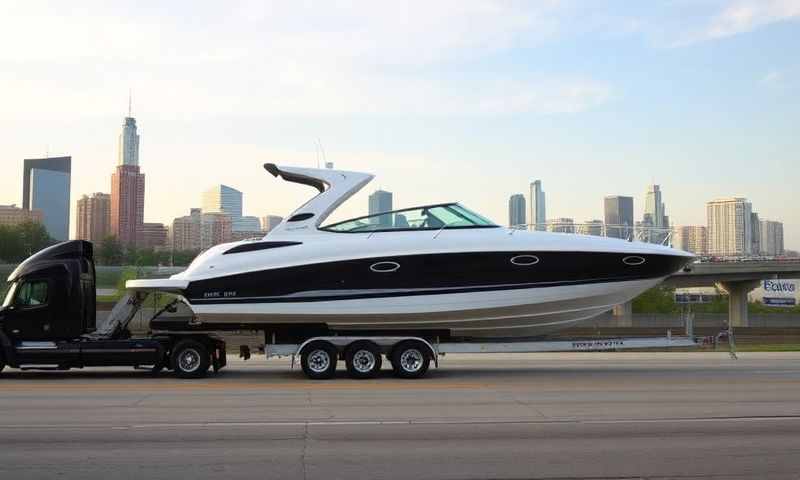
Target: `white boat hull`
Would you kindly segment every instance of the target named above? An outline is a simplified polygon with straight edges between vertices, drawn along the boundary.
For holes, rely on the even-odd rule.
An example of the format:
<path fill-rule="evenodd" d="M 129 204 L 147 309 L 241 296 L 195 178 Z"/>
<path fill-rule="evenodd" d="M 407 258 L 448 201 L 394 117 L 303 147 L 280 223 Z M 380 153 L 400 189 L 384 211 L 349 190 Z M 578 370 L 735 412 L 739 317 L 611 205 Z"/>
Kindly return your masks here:
<path fill-rule="evenodd" d="M 504 290 L 487 292 L 400 296 L 385 298 L 349 299 L 330 301 L 209 305 L 191 305 L 198 321 L 209 323 L 263 324 L 326 324 L 332 330 L 449 330 L 452 336 L 487 338 L 533 336 L 549 333 L 592 318 L 619 304 L 630 300 L 663 280 L 663 278 L 630 281 Z"/>

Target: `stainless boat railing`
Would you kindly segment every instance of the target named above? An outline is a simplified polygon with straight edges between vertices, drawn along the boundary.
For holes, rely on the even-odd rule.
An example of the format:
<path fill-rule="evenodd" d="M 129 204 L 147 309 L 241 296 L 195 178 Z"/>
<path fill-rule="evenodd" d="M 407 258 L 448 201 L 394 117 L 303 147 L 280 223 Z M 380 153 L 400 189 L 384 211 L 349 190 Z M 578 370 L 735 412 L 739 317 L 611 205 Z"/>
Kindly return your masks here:
<path fill-rule="evenodd" d="M 675 230 L 671 228 L 654 227 L 648 226 L 620 224 L 607 224 L 599 222 L 576 223 L 572 222 L 546 222 L 544 223 L 511 225 L 511 234 L 519 230 L 544 231 L 555 233 L 589 235 L 604 237 L 624 239 L 630 242 L 636 241 L 671 246 Z"/>

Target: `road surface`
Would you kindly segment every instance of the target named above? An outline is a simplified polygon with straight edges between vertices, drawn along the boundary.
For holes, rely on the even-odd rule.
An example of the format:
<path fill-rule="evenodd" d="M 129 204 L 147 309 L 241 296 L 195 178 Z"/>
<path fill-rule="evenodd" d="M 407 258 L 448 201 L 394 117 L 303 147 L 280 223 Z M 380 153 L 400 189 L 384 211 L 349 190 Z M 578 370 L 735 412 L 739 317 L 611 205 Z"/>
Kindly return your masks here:
<path fill-rule="evenodd" d="M 687 478 L 800 478 L 800 353 L 743 353 L 736 362 L 723 353 L 579 353 L 551 354 L 449 356 L 423 380 L 402 381 L 387 375 L 372 381 L 336 380 L 312 383 L 288 367 L 288 362 L 257 357 L 245 364 L 235 360 L 220 374 L 195 382 L 124 369 L 57 372 L 3 371 L 0 381 L 0 479 L 56 478 L 105 479 L 220 479 L 224 478 L 371 479 L 396 478 L 416 479 Z"/>

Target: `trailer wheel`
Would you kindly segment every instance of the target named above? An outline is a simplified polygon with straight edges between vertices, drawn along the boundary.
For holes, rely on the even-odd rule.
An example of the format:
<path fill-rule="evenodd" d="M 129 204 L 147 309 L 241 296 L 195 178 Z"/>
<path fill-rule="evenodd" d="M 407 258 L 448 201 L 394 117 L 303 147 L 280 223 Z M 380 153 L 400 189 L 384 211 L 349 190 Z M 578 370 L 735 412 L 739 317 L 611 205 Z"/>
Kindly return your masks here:
<path fill-rule="evenodd" d="M 333 378 L 335 374 L 338 357 L 338 351 L 336 347 L 330 343 L 325 341 L 314 341 L 306 346 L 301 353 L 301 366 L 303 371 L 308 378 L 316 380 Z"/>
<path fill-rule="evenodd" d="M 362 379 L 373 378 L 379 374 L 382 364 L 382 359 L 379 347 L 373 342 L 363 340 L 354 342 L 348 346 L 345 357 L 348 374 L 351 378 Z"/>
<path fill-rule="evenodd" d="M 394 373 L 397 377 L 404 378 L 420 378 L 426 373 L 429 367 L 431 357 L 428 346 L 419 341 L 413 340 L 408 340 L 402 342 L 394 347 L 391 353 L 391 361 Z"/>
<path fill-rule="evenodd" d="M 210 366 L 210 355 L 205 345 L 197 341 L 188 339 L 179 342 L 173 349 L 171 357 L 172 368 L 178 378 L 200 378 L 205 376 Z"/>

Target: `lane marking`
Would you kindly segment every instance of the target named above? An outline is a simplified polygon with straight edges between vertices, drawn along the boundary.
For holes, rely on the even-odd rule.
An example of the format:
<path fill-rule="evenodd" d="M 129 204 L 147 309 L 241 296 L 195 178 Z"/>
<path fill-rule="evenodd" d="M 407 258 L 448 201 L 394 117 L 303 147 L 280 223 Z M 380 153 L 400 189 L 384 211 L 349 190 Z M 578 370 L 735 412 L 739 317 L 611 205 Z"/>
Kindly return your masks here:
<path fill-rule="evenodd" d="M 97 430 L 101 429 L 120 430 L 145 429 L 200 428 L 214 428 L 292 427 L 327 426 L 420 426 L 441 425 L 445 426 L 492 425 L 592 425 L 660 423 L 680 424 L 687 423 L 717 423 L 789 421 L 800 421 L 800 415 L 787 415 L 785 416 L 760 416 L 673 418 L 639 419 L 578 419 L 570 418 L 546 420 L 540 420 L 454 419 L 450 420 L 444 419 L 350 420 L 270 421 L 218 422 L 181 422 L 159 423 L 107 424 L 0 424 L 0 428 L 17 429 L 64 429 Z"/>

